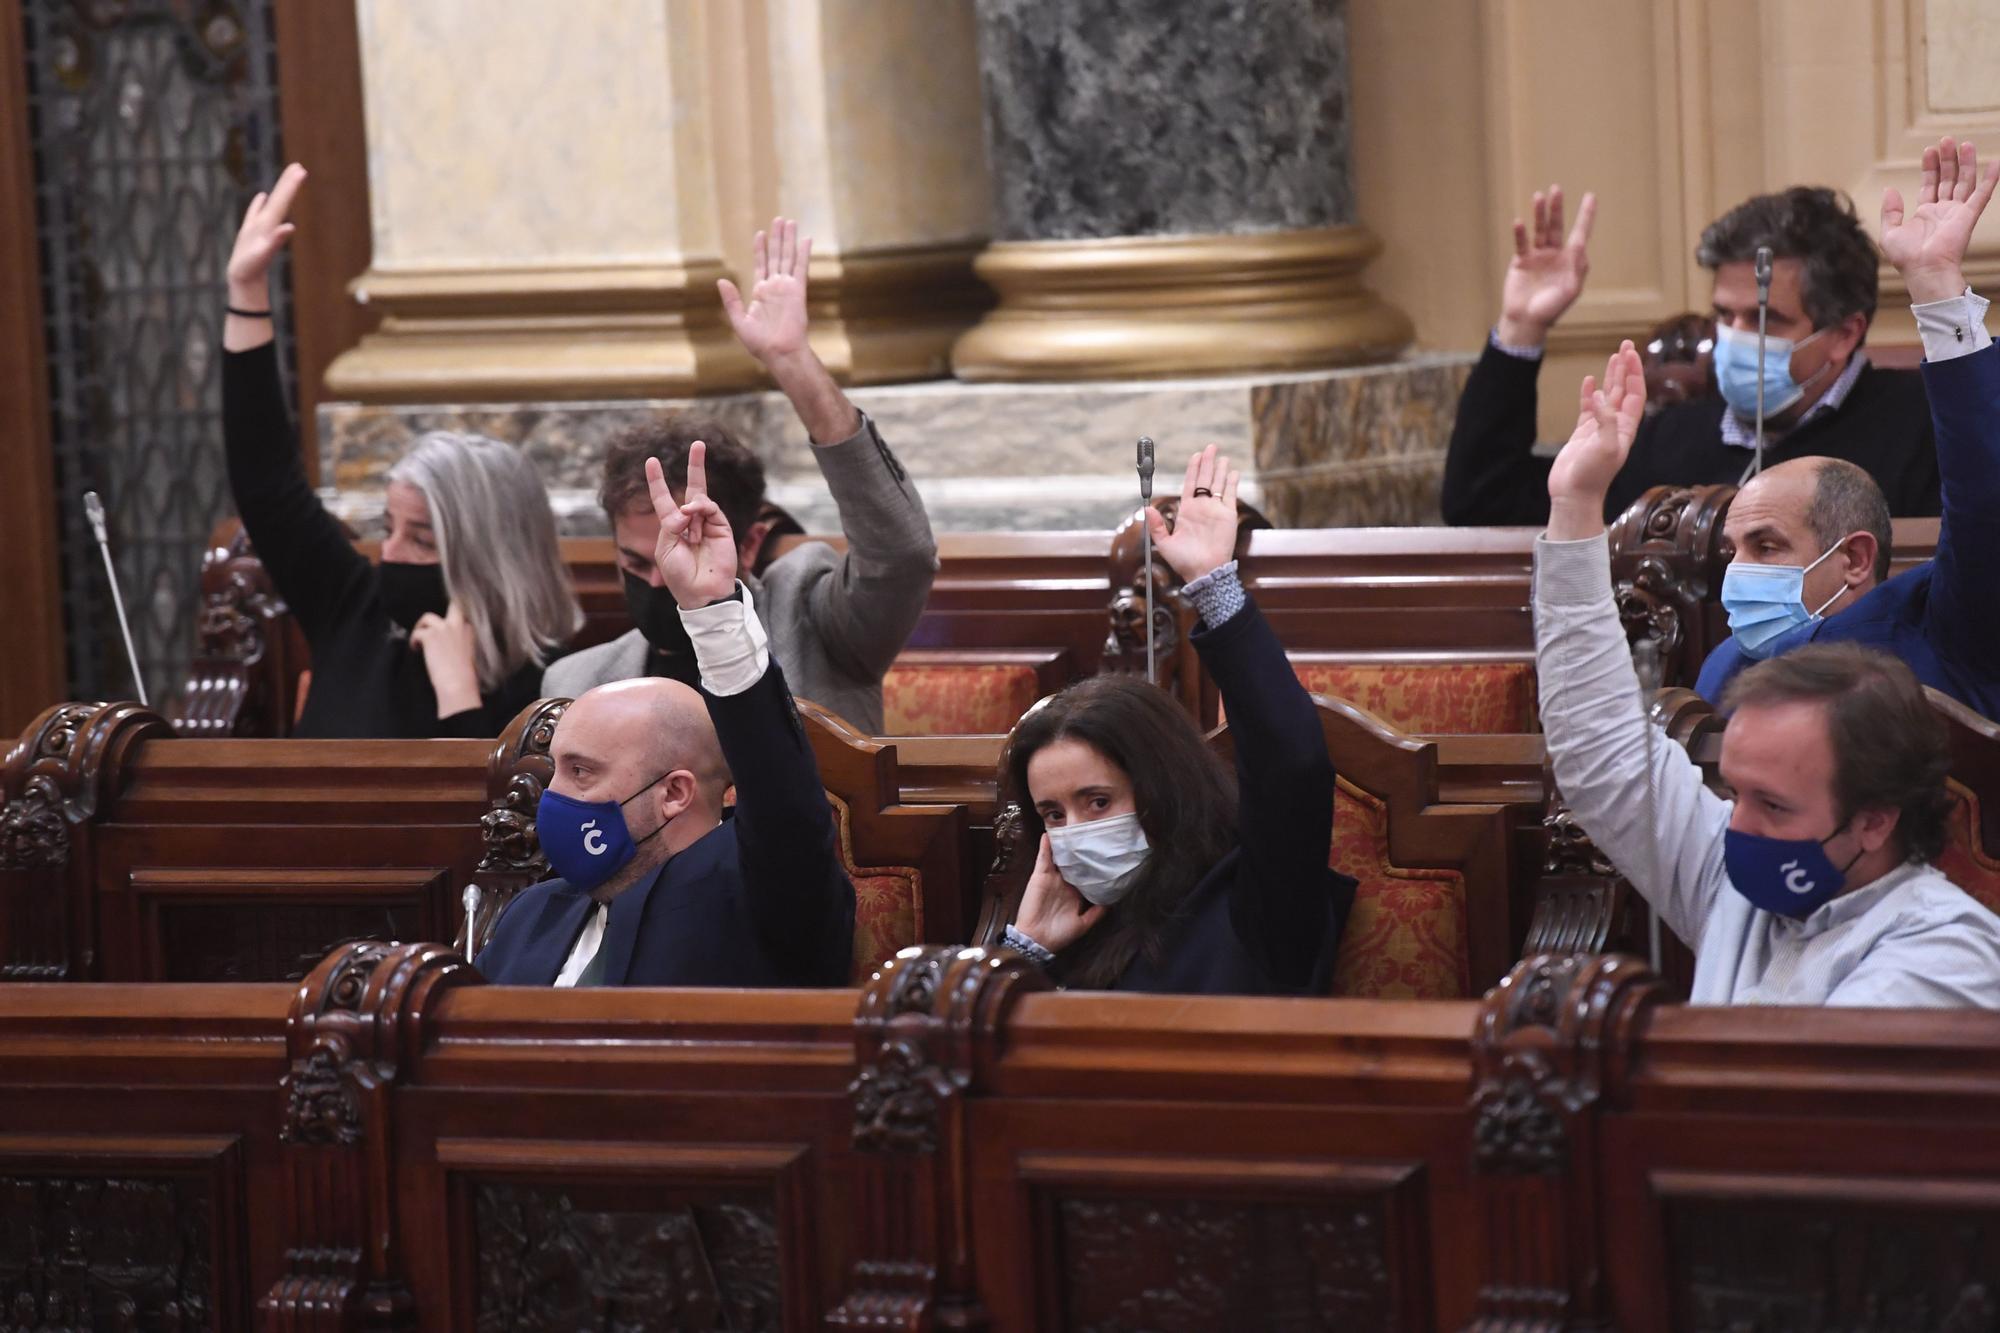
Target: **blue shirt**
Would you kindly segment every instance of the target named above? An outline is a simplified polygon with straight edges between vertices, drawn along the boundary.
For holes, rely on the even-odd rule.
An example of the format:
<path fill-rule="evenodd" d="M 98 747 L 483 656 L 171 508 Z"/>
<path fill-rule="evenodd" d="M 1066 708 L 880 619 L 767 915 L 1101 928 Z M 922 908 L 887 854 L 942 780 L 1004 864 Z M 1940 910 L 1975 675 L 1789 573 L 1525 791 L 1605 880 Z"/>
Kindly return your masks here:
<path fill-rule="evenodd" d="M 1793 628 L 1773 641 L 1769 656 L 1809 643 L 1855 642 L 1889 652 L 1908 664 L 1921 682 L 1955 698 L 1990 719 L 2000 715 L 2000 533 L 2000 344 L 1967 355 L 1922 365 L 1935 428 L 1943 512 L 1934 559 L 1878 585 L 1843 612 Z M 1731 637 L 1711 652 L 1698 677 L 1697 691 L 1711 703 L 1718 703 L 1731 678 L 1752 661 Z"/>

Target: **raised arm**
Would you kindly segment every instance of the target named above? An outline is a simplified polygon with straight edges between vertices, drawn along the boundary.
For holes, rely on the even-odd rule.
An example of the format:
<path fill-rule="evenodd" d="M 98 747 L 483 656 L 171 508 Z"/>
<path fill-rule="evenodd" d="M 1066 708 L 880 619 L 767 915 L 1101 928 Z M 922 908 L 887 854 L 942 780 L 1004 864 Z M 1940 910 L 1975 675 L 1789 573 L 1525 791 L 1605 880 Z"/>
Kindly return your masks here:
<path fill-rule="evenodd" d="M 835 501 L 848 546 L 837 572 L 813 587 L 811 609 L 815 628 L 834 656 L 856 675 L 877 678 L 886 672 L 920 617 L 936 569 L 936 544 L 919 494 L 872 424 L 851 403 L 809 345 L 807 299 L 811 238 L 799 236 L 797 221 L 777 217 L 768 232 L 758 232 L 754 245 L 756 281 L 747 304 L 729 279 L 717 283 L 724 308 L 740 341 L 774 378 L 807 429 L 815 457 Z"/>
<path fill-rule="evenodd" d="M 1883 252 L 1904 277 L 1926 351 L 1924 374 L 1933 417 L 1943 512 L 1925 617 L 1925 634 L 1947 661 L 1981 681 L 2000 679 L 2000 619 L 1990 614 L 1992 581 L 2000 566 L 2000 358 L 1983 323 L 1985 302 L 1969 293 L 1962 265 L 1976 225 L 2000 181 L 2000 163 L 1980 174 L 1974 144 L 1946 137 L 1922 153 L 1920 194 L 1912 210 L 1893 186 L 1884 190 L 1881 227 Z"/>
<path fill-rule="evenodd" d="M 1628 340 L 1609 361 L 1601 390 L 1593 376 L 1582 381 L 1577 427 L 1551 469 L 1551 517 L 1545 536 L 1537 543 L 1534 597 L 1538 686 L 1544 733 L 1559 788 L 1581 827 L 1686 943 L 1696 948 L 1714 897 L 1727 805 L 1709 791 L 1685 750 L 1652 727 L 1613 597 L 1603 495 L 1623 465 L 1644 411 L 1644 374 L 1637 352 Z"/>
<path fill-rule="evenodd" d="M 676 506 L 657 459 L 646 462 L 650 494 L 662 527 L 655 558 L 678 605 L 700 667 L 703 693 L 735 786 L 737 850 L 751 916 L 768 947 L 802 984 L 843 985 L 850 967 L 854 910 L 853 888 L 840 864 L 835 828 L 814 756 L 778 665 L 770 658 L 765 634 L 737 577 L 737 549 L 728 521 L 705 491 L 705 445 L 697 441 L 690 450 L 684 500 Z"/>
<path fill-rule="evenodd" d="M 1335 777 L 1314 705 L 1292 670 L 1280 643 L 1254 603 L 1243 593 L 1232 556 L 1236 538 L 1238 473 L 1212 445 L 1190 459 L 1172 532 L 1156 509 L 1147 510 L 1155 548 L 1184 580 L 1184 590 L 1202 614 L 1194 642 L 1223 696 L 1234 741 L 1239 797 L 1239 852 L 1234 882 L 1229 887 L 1231 921 L 1240 939 L 1265 961 L 1276 979 L 1295 990 L 1310 983 L 1332 923 L 1344 921 L 1352 900 L 1352 884 L 1329 871 Z"/>
<path fill-rule="evenodd" d="M 1536 383 L 1548 332 L 1581 294 L 1589 266 L 1587 246 L 1596 210 L 1595 195 L 1585 194 L 1572 229 L 1564 233 L 1564 196 L 1559 184 L 1533 196 L 1531 218 L 1513 221 L 1513 251 L 1503 283 L 1499 318 L 1462 394 L 1448 450 L 1441 495 L 1442 514 L 1449 524 L 1538 524 L 1546 516 L 1548 461 L 1533 454 L 1538 403 Z"/>
<path fill-rule="evenodd" d="M 308 637 L 312 639 L 367 573 L 368 565 L 333 518 L 328 515 L 306 479 L 279 376 L 268 277 L 271 264 L 295 231 L 288 213 L 307 176 L 304 167 L 292 163 L 269 192 L 256 195 L 245 213 L 228 266 L 227 310 L 223 328 L 223 418 L 226 459 L 233 499 L 253 546 Z"/>

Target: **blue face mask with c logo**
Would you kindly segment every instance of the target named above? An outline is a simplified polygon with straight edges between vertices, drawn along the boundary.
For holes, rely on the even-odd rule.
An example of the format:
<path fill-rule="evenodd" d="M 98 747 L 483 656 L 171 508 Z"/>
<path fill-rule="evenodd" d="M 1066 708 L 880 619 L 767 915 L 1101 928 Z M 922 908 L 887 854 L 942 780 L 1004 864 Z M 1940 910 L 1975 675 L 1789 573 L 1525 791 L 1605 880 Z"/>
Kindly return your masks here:
<path fill-rule="evenodd" d="M 1740 832 L 1732 828 L 1725 832 L 1725 868 L 1732 884 L 1751 903 L 1762 910 L 1801 920 L 1839 894 L 1845 885 L 1845 873 L 1860 856 L 1859 850 L 1846 869 L 1834 865 L 1826 855 L 1824 844 L 1845 829 L 1844 825 L 1825 839 L 1781 839 Z"/>
<path fill-rule="evenodd" d="M 1845 584 L 1816 610 L 1808 611 L 1803 602 L 1804 576 L 1842 547 L 1836 544 L 1807 566 L 1767 565 L 1732 560 L 1725 570 L 1721 598 L 1732 634 L 1746 656 L 1760 660 L 1767 655 L 1772 641 L 1793 627 L 1820 618 L 1827 607 L 1845 591 Z"/>
<path fill-rule="evenodd" d="M 1719 391 L 1731 409 L 1744 418 L 1754 417 L 1757 406 L 1758 372 L 1757 338 L 1754 333 L 1744 334 L 1718 320 L 1712 356 Z M 1764 408 L 1766 419 L 1777 416 L 1798 402 L 1805 392 L 1805 384 L 1792 378 L 1790 367 L 1792 354 L 1828 330 L 1823 328 L 1797 341 L 1766 335 L 1764 365 Z M 1830 361 L 1808 377 L 1807 383 L 1832 365 Z"/>
<path fill-rule="evenodd" d="M 669 820 L 635 843 L 623 818 L 623 806 L 638 798 L 669 775 L 664 773 L 623 801 L 584 802 L 545 789 L 538 804 L 536 825 L 539 842 L 555 873 L 574 887 L 586 890 L 597 888 L 636 856 L 638 846 L 663 831 Z"/>

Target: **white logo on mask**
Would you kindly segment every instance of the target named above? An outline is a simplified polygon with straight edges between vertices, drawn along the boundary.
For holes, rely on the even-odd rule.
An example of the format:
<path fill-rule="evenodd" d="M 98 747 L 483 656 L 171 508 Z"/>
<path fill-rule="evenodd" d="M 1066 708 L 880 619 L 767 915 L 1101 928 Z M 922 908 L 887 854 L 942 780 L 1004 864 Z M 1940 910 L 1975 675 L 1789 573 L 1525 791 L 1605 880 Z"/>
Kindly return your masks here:
<path fill-rule="evenodd" d="M 1800 868 L 1796 859 L 1784 863 L 1778 868 L 1784 877 L 1784 883 L 1787 890 L 1796 895 L 1802 896 L 1812 893 L 1815 889 L 1816 885 L 1807 872 Z"/>
<path fill-rule="evenodd" d="M 584 823 L 581 827 L 585 834 L 583 841 L 584 850 L 593 856 L 603 855 L 607 849 L 603 839 L 603 834 L 597 827 L 597 821 L 591 820 Z"/>

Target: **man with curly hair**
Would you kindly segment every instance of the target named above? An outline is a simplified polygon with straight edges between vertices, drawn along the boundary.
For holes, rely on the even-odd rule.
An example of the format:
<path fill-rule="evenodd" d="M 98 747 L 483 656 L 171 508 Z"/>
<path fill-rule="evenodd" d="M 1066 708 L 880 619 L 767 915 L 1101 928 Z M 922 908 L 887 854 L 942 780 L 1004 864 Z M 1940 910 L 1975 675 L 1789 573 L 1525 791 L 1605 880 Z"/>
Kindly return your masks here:
<path fill-rule="evenodd" d="M 1847 460 L 1875 479 L 1896 517 L 1939 514 L 1939 475 L 1924 384 L 1916 372 L 1871 365 L 1863 346 L 1877 306 L 1879 254 L 1845 196 L 1824 187 L 1795 187 L 1747 200 L 1706 227 L 1695 257 L 1713 275 L 1714 363 L 1720 396 L 1663 405 L 1641 425 L 1629 458 L 1606 493 L 1607 522 L 1652 486 L 1741 483 L 1752 474 L 1758 389 L 1756 250 L 1768 245 L 1773 253 L 1763 379 L 1766 420 L 1765 467 L 1810 455 Z M 1514 222 L 1514 250 L 1504 282 L 1500 316 L 1463 392 L 1449 447 L 1441 497 L 1442 516 L 1451 524 L 1540 524 L 1549 514 L 1547 484 L 1552 458 L 1536 451 L 1537 378 L 1548 333 L 1583 291 L 1596 199 L 1587 193 L 1566 236 L 1561 187 L 1534 195 L 1532 220 Z"/>

